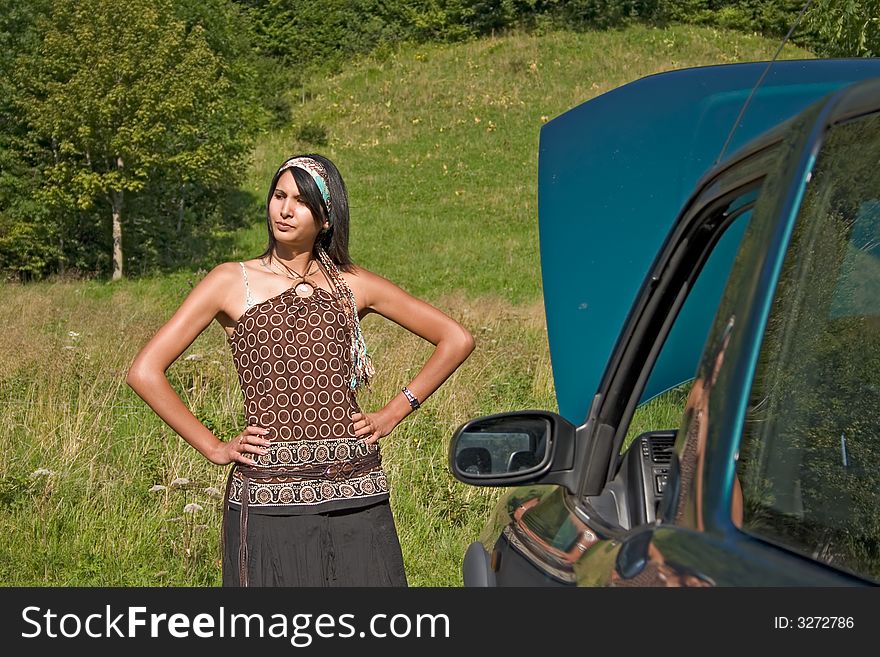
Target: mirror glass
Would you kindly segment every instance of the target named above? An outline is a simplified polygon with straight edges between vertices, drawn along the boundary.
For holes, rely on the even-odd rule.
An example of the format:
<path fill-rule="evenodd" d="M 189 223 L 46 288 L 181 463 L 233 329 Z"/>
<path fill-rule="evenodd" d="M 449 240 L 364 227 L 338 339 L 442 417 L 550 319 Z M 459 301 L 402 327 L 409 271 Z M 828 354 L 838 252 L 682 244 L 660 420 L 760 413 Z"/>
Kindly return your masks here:
<path fill-rule="evenodd" d="M 512 416 L 508 417 L 481 419 L 470 422 L 458 436 L 455 444 L 454 457 L 456 470 L 471 477 L 504 475 L 536 469 L 543 464 L 547 456 L 551 424 L 547 418 L 531 416 Z"/>

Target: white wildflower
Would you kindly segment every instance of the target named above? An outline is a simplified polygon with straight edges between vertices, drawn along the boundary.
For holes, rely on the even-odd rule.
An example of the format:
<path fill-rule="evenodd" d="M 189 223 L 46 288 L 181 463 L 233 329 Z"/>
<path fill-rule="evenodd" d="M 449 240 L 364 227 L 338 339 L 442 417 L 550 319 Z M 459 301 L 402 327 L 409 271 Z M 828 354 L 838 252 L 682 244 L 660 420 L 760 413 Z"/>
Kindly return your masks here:
<path fill-rule="evenodd" d="M 197 503 L 192 502 L 184 506 L 184 512 L 187 513 L 192 514 L 203 510 L 203 507 Z"/>
<path fill-rule="evenodd" d="M 173 488 L 177 488 L 185 486 L 189 484 L 190 480 L 184 477 L 178 477 L 171 481 L 169 485 Z"/>
<path fill-rule="evenodd" d="M 69 331 L 68 334 L 69 337 L 74 339 L 79 338 L 81 334 L 77 332 L 71 331 Z"/>
<path fill-rule="evenodd" d="M 194 361 L 201 360 L 202 358 L 202 354 L 194 353 L 189 355 L 184 358 L 185 361 Z"/>
<path fill-rule="evenodd" d="M 50 476 L 55 474 L 54 472 L 48 469 L 44 468 L 39 468 L 31 473 L 29 477 L 33 478 L 45 476 Z"/>
<path fill-rule="evenodd" d="M 217 488 L 213 487 L 208 487 L 203 490 L 210 497 L 216 499 L 220 499 L 222 496 L 221 492 Z"/>
<path fill-rule="evenodd" d="M 152 486 L 149 490 L 151 493 L 163 491 L 167 489 L 167 487 L 163 485 L 159 484 L 157 484 Z"/>

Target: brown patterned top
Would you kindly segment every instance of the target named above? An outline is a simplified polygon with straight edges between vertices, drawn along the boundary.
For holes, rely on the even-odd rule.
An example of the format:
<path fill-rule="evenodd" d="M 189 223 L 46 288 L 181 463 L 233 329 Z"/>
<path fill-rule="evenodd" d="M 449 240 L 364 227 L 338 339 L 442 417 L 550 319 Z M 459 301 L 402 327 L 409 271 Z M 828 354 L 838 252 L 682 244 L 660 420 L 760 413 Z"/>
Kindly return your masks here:
<path fill-rule="evenodd" d="M 350 414 L 361 411 L 349 384 L 352 372 L 350 335 L 341 301 L 337 294 L 316 286 L 311 297 L 300 297 L 291 288 L 261 303 L 252 304 L 247 290 L 248 307 L 236 324 L 229 341 L 243 394 L 247 423 L 269 429 L 270 448 L 266 455 L 254 455 L 256 468 L 276 472 L 288 469 L 292 475 L 250 479 L 248 504 L 250 513 L 279 514 L 308 514 L 371 504 L 388 498 L 388 482 L 380 464 L 364 473 L 359 467 L 351 477 L 339 476 L 352 470 L 344 467 L 378 451 L 378 445 L 368 445 L 355 436 Z M 228 501 L 231 506 L 240 506 L 243 479 L 237 468 L 233 471 Z M 296 476 L 296 470 L 312 472 L 309 476 Z M 314 476 L 314 472 L 322 472 L 326 464 L 327 474 Z M 242 265 L 246 285 L 246 271 Z"/>

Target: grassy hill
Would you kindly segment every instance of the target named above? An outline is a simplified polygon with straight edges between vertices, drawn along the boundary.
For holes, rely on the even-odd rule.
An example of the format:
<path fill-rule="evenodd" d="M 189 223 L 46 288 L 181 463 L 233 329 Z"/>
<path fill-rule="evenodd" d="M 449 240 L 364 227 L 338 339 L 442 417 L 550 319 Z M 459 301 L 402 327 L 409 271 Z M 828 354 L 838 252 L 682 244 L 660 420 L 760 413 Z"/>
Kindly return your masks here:
<path fill-rule="evenodd" d="M 352 250 L 357 260 L 405 285 L 415 294 L 435 297 L 449 290 L 462 290 L 471 298 L 492 294 L 514 303 L 539 300 L 536 196 L 538 137 L 542 123 L 597 95 L 637 78 L 673 68 L 770 58 L 776 45 L 762 38 L 695 28 L 655 29 L 638 26 L 624 31 L 513 36 L 453 46 L 426 46 L 367 61 L 334 78 L 310 83 L 305 101 L 296 105 L 290 129 L 266 136 L 258 146 L 248 187 L 262 198 L 275 167 L 289 154 L 313 146 L 294 137 L 306 123 L 325 126 L 330 144 L 320 149 L 337 162 L 347 181 L 352 202 Z M 245 254 L 261 248 L 266 241 L 261 227 L 245 235 L 241 243 Z M 792 58 L 810 55 L 793 47 L 784 54 Z"/>
<path fill-rule="evenodd" d="M 477 352 L 427 404 L 382 442 L 394 494 L 392 499 L 411 585 L 459 585 L 463 550 L 476 536 L 498 493 L 459 485 L 446 472 L 446 449 L 452 430 L 469 416 L 520 408 L 555 408 L 542 311 L 536 211 L 537 143 L 541 124 L 582 101 L 644 75 L 680 67 L 770 58 L 777 45 L 755 36 L 688 27 L 661 30 L 636 26 L 620 32 L 517 35 L 456 45 L 410 47 L 361 61 L 336 77 L 312 80 L 297 100 L 289 128 L 261 138 L 246 187 L 260 199 L 277 165 L 293 152 L 320 151 L 335 159 L 347 181 L 352 204 L 352 252 L 355 260 L 432 302 L 464 323 L 477 337 Z M 213 489 L 222 490 L 225 470 L 208 465 L 123 385 L 124 374 L 136 352 L 173 311 L 203 272 L 181 272 L 118 283 L 73 280 L 1 287 L 5 311 L 0 318 L 0 418 L 12 442 L 0 468 L 0 582 L 19 585 L 213 585 L 219 583 L 219 505 Z M 242 426 L 241 400 L 222 330 L 211 326 L 169 371 L 172 382 L 192 409 L 219 437 L 232 438 Z M 368 411 L 379 406 L 413 376 L 429 353 L 426 346 L 394 325 L 370 317 L 364 327 L 380 376 L 360 401 Z M 264 218 L 255 215 L 253 227 L 238 234 L 227 259 L 251 258 L 265 247 Z M 327 132 L 324 147 L 299 139 L 307 125 Z M 189 514 L 182 509 L 192 501 L 202 507 Z M 810 56 L 790 48 L 783 56 Z M 171 487 L 179 477 L 190 483 Z"/>

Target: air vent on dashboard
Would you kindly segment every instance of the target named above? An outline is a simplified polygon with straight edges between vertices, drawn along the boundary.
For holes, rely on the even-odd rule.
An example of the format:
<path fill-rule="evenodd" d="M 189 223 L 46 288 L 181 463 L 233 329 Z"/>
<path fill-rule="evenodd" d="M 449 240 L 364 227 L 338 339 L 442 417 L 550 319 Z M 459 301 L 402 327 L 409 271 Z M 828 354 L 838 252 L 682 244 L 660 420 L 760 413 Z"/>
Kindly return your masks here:
<path fill-rule="evenodd" d="M 675 438 L 674 435 L 653 435 L 649 442 L 651 453 L 651 460 L 656 464 L 668 464 L 671 460 Z"/>

